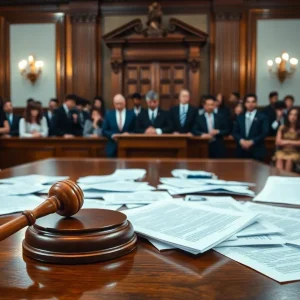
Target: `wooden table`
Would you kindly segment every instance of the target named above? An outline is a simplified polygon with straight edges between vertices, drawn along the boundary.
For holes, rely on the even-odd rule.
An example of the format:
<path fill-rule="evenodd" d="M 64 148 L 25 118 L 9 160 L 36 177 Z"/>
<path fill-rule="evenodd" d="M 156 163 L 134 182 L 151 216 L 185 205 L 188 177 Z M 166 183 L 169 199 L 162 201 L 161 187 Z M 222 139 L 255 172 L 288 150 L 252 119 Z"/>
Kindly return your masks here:
<path fill-rule="evenodd" d="M 224 299 L 287 300 L 300 299 L 300 282 L 280 284 L 261 274 L 211 250 L 197 257 L 177 250 L 160 253 L 146 241 L 140 238 L 137 250 L 126 256 L 112 261 L 88 265 L 68 266 L 44 264 L 22 256 L 21 243 L 23 239 L 25 229 L 0 243 L 0 299 L 115 299 L 192 299 L 201 300 Z M 161 160 L 141 159 L 127 160 L 79 159 L 50 159 L 5 170 L 0 173 L 0 178 L 36 173 L 51 175 L 69 175 L 74 181 L 80 176 L 110 174 L 117 168 L 144 168 L 148 170 L 146 180 L 153 185 L 157 185 L 160 176 L 171 176 L 170 171 L 175 168 L 202 169 L 216 173 L 221 179 L 234 180 L 242 180 L 257 183 L 256 192 L 262 189 L 268 176 L 273 175 L 280 175 L 293 176 L 293 173 L 285 173 L 253 161 L 223 160 L 219 161 L 209 160 L 177 160 L 171 159 Z M 4 223 L 15 216 L 0 217 L 0 223 Z"/>

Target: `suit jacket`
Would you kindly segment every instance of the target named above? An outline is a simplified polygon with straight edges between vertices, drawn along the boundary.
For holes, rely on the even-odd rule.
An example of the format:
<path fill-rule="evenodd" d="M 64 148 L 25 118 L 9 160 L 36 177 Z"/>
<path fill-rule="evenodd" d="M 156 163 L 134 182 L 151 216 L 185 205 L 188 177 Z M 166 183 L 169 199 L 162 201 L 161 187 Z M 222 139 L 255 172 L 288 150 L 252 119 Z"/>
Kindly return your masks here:
<path fill-rule="evenodd" d="M 10 127 L 10 135 L 13 136 L 19 136 L 19 124 L 21 117 L 14 114 L 13 113 L 12 121 L 11 123 L 8 117 L 7 120 L 8 120 Z"/>
<path fill-rule="evenodd" d="M 179 106 L 172 107 L 170 111 L 170 116 L 172 124 L 172 127 L 173 131 L 181 133 L 187 133 L 192 132 L 196 117 L 198 116 L 198 109 L 190 105 L 189 105 L 186 117 L 185 123 L 182 127 L 180 121 L 180 106 L 178 105 Z"/>
<path fill-rule="evenodd" d="M 276 119 L 276 111 L 274 107 L 271 104 L 267 106 L 261 111 L 264 113 L 268 120 L 269 128 L 268 135 L 270 136 L 274 135 L 274 134 L 273 130 L 271 126 L 272 124 Z"/>
<path fill-rule="evenodd" d="M 257 111 L 252 123 L 250 129 L 248 137 L 246 135 L 246 114 L 244 113 L 238 116 L 233 130 L 233 136 L 237 143 L 237 153 L 239 157 L 245 157 L 246 152 L 249 154 L 246 157 L 261 160 L 263 160 L 265 155 L 265 148 L 264 141 L 269 131 L 268 119 L 262 112 Z M 241 139 L 252 140 L 254 144 L 248 151 L 242 149 L 239 143 Z"/>
<path fill-rule="evenodd" d="M 52 115 L 52 116 L 51 120 L 48 115 L 48 110 L 44 112 L 44 116 L 46 119 L 49 131 L 48 136 L 53 136 L 54 134 L 53 127 L 53 123 L 52 121 L 54 112 Z"/>
<path fill-rule="evenodd" d="M 74 124 L 72 117 L 67 115 L 63 106 L 61 106 L 55 110 L 52 119 L 52 126 L 53 134 L 57 136 L 62 136 L 66 134 L 69 134 L 76 135 L 76 124 Z"/>
<path fill-rule="evenodd" d="M 79 111 L 75 108 L 76 109 L 72 110 L 72 113 L 74 113 L 78 115 L 77 123 L 73 125 L 75 126 L 74 127 L 75 135 L 77 136 L 81 136 L 83 135 L 83 131 L 84 127 L 86 121 L 90 119 L 90 116 L 88 112 L 84 111 Z"/>
<path fill-rule="evenodd" d="M 133 133 L 135 128 L 135 122 L 136 118 L 134 112 L 130 110 L 126 110 L 126 116 L 124 125 L 122 131 L 120 131 L 118 125 L 116 117 L 116 110 L 112 110 L 107 112 L 105 119 L 103 124 L 102 131 L 103 136 L 107 137 L 109 140 L 106 147 L 106 152 L 108 157 L 115 157 L 117 153 L 117 143 L 111 137 L 115 134 L 127 132 L 129 133 Z"/>
<path fill-rule="evenodd" d="M 162 133 L 171 133 L 172 131 L 172 124 L 170 119 L 169 112 L 163 110 L 159 108 L 158 107 L 158 112 L 153 125 L 151 122 L 149 118 L 148 109 L 143 110 L 138 116 L 136 120 L 136 128 L 135 132 L 138 133 L 144 133 L 148 127 L 153 126 L 153 127 L 158 129 L 159 127 L 162 131 Z"/>

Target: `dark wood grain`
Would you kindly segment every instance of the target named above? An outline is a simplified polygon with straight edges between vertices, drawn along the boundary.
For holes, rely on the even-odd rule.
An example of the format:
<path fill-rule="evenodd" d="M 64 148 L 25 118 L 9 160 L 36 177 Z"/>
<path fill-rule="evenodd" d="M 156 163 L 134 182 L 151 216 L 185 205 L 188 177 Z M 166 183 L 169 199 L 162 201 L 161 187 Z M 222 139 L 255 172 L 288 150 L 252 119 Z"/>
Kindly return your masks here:
<path fill-rule="evenodd" d="M 253 270 L 237 263 L 211 250 L 199 256 L 194 256 L 177 250 L 160 253 L 146 241 L 139 237 L 137 249 L 130 254 L 112 261 L 81 266 L 63 266 L 40 263 L 22 256 L 21 243 L 24 237 L 24 231 L 22 231 L 0 243 L 0 291 L 1 299 L 44 299 L 48 298 L 67 299 L 191 299 L 211 300 L 215 299 L 242 300 L 246 299 L 265 300 L 299 300 L 300 288 L 300 282 L 280 284 Z M 255 191 L 261 190 L 268 176 L 273 175 L 294 175 L 289 173 L 285 173 L 256 162 L 231 160 L 227 161 L 201 160 L 177 160 L 173 159 L 159 160 L 155 159 L 115 160 L 91 159 L 51 159 L 5 170 L 0 173 L 1 178 L 35 173 L 51 175 L 68 175 L 75 181 L 79 176 L 111 174 L 116 168 L 144 168 L 148 171 L 145 180 L 156 186 L 160 176 L 170 176 L 171 169 L 178 168 L 201 169 L 217 173 L 221 179 L 234 180 L 243 180 L 257 183 Z M 0 223 L 5 223 L 14 216 L 5 216 L 0 218 Z"/>

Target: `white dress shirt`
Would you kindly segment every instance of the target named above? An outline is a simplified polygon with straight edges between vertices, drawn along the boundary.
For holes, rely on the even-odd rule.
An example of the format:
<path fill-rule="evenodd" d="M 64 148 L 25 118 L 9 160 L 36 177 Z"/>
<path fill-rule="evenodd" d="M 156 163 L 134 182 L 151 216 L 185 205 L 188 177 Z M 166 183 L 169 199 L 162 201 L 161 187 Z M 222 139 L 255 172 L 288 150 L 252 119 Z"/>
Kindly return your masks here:
<path fill-rule="evenodd" d="M 9 113 L 11 114 L 7 114 L 7 119 L 11 125 L 13 121 L 13 113 Z"/>
<path fill-rule="evenodd" d="M 140 107 L 136 108 L 138 107 L 134 107 L 134 113 L 137 117 L 140 113 L 141 111 L 141 105 Z"/>
<path fill-rule="evenodd" d="M 152 120 L 152 116 L 153 116 L 155 120 L 158 114 L 158 108 L 154 109 L 155 110 L 148 109 L 148 114 L 150 122 Z M 156 128 L 156 132 L 158 135 L 162 134 L 162 129 L 158 128 Z"/>
<path fill-rule="evenodd" d="M 180 104 L 179 113 L 180 116 L 182 112 L 183 111 L 187 114 L 189 108 L 189 104 Z"/>
<path fill-rule="evenodd" d="M 247 111 L 245 117 L 246 117 L 245 120 L 246 136 L 248 136 L 251 128 L 252 124 L 257 112 L 256 108 L 255 110 L 254 110 L 251 112 Z M 247 133 L 247 120 L 248 120 L 250 121 L 248 131 Z"/>
<path fill-rule="evenodd" d="M 49 120 L 51 120 L 53 115 L 51 111 L 49 109 L 47 112 Z"/>
<path fill-rule="evenodd" d="M 63 107 L 67 115 L 69 114 L 69 109 L 66 104 L 63 104 Z"/>
<path fill-rule="evenodd" d="M 35 132 L 40 132 L 43 138 L 48 136 L 48 128 L 47 121 L 45 117 L 43 117 L 40 124 L 34 123 L 30 123 L 26 122 L 24 118 L 21 119 L 19 125 L 19 136 L 22 137 L 31 137 L 34 135 L 32 134 L 35 130 Z"/>
<path fill-rule="evenodd" d="M 122 128 L 121 132 L 123 130 L 126 118 L 126 109 L 121 110 L 123 111 L 116 110 L 116 118 L 117 124 L 119 127 L 120 118 L 120 114 L 121 116 L 121 122 L 122 120 L 121 124 Z"/>
<path fill-rule="evenodd" d="M 278 121 L 279 120 L 275 120 L 271 125 L 271 126 L 273 130 L 277 130 L 279 127 L 279 126 L 284 124 L 284 118 L 282 118 Z"/>
<path fill-rule="evenodd" d="M 214 115 L 213 113 L 209 114 L 206 112 L 205 111 L 204 115 L 206 119 L 207 129 L 208 127 L 208 132 L 209 132 L 214 129 Z"/>

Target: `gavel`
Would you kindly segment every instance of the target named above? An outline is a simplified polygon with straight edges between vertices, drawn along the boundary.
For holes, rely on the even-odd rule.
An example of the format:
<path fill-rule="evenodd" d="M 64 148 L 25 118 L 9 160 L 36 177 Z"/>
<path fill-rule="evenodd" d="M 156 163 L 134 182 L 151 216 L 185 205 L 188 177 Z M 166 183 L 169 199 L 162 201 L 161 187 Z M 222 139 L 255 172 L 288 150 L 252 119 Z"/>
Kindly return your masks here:
<path fill-rule="evenodd" d="M 83 193 L 81 189 L 77 184 L 70 180 L 66 180 L 55 183 L 50 189 L 48 194 L 48 198 L 41 204 L 33 210 L 29 210 L 23 211 L 21 216 L 1 226 L 0 227 L 0 242 L 23 228 L 27 226 L 31 226 L 35 223 L 37 219 L 56 212 L 58 214 L 62 216 L 69 217 L 75 214 L 80 210 L 82 206 L 84 201 L 84 197 Z"/>

